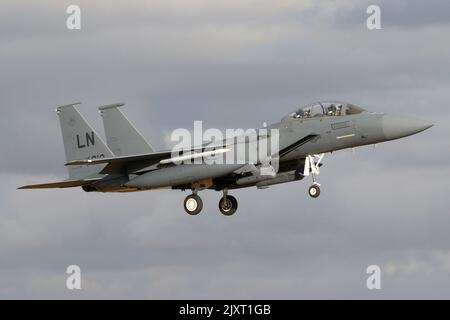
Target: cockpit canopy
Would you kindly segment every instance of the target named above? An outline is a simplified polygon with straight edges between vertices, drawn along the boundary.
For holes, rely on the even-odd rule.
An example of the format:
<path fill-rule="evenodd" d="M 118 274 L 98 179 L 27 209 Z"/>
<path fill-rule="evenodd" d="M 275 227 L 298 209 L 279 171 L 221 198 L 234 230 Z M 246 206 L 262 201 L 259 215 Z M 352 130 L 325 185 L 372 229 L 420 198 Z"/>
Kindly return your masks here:
<path fill-rule="evenodd" d="M 356 106 L 352 104 L 340 102 L 330 102 L 318 102 L 307 105 L 290 114 L 288 117 L 296 119 L 302 119 L 319 117 L 328 116 L 340 116 L 356 114 L 366 111 L 360 107 Z"/>

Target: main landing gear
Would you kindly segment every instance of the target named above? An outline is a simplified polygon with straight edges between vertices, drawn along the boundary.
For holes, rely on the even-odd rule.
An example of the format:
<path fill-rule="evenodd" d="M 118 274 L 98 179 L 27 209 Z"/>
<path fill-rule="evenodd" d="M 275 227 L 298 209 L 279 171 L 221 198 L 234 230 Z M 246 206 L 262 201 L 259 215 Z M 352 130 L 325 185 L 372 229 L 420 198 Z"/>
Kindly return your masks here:
<path fill-rule="evenodd" d="M 236 211 L 238 207 L 238 203 L 235 197 L 228 195 L 228 190 L 224 189 L 223 194 L 224 192 L 224 195 L 219 202 L 219 208 L 222 214 L 226 216 L 230 216 L 234 214 Z"/>
<path fill-rule="evenodd" d="M 222 214 L 226 216 L 230 216 L 236 213 L 238 207 L 238 203 L 236 198 L 228 194 L 228 190 L 224 189 L 223 192 L 223 196 L 219 202 L 219 209 Z M 196 190 L 194 193 L 186 197 L 184 204 L 184 208 L 186 212 L 190 215 L 198 215 L 201 211 L 203 207 L 203 202 L 199 195 L 198 197 Z"/>
<path fill-rule="evenodd" d="M 201 198 L 195 193 L 191 195 L 190 195 L 185 199 L 184 204 L 185 211 L 190 215 L 198 215 L 201 211 L 203 207 L 203 202 Z"/>

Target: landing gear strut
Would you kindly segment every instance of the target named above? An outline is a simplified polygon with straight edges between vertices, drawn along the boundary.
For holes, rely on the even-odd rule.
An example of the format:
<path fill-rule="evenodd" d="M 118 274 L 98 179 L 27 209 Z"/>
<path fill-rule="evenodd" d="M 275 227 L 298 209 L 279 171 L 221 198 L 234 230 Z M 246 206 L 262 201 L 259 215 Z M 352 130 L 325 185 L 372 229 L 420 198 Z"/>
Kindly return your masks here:
<path fill-rule="evenodd" d="M 228 190 L 224 189 L 223 194 L 224 192 L 224 195 L 219 202 L 219 208 L 222 214 L 226 216 L 230 216 L 234 214 L 236 211 L 238 207 L 238 203 L 235 197 L 228 195 Z"/>
<path fill-rule="evenodd" d="M 316 180 L 316 175 L 320 175 L 320 168 L 319 170 L 321 160 L 323 159 L 324 154 L 319 154 L 321 155 L 308 155 L 305 160 L 304 176 L 308 176 L 311 172 L 313 183 L 310 187 L 308 191 L 309 195 L 313 198 L 315 198 L 319 197 L 321 191 L 320 189 L 320 185 Z"/>
<path fill-rule="evenodd" d="M 201 211 L 203 207 L 203 202 L 201 198 L 195 193 L 194 194 L 187 196 L 184 202 L 184 207 L 186 212 L 190 215 L 198 215 Z"/>
<path fill-rule="evenodd" d="M 316 180 L 316 175 L 313 171 L 311 175 L 312 177 L 313 183 L 310 187 L 308 191 L 309 195 L 313 198 L 315 198 L 319 197 L 320 193 L 320 185 Z"/>

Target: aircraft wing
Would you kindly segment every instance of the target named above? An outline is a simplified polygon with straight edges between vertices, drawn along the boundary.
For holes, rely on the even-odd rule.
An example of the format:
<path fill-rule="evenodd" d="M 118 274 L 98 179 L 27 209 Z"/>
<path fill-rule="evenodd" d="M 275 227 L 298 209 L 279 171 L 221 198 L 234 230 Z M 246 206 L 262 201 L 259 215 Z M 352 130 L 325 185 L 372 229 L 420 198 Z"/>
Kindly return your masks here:
<path fill-rule="evenodd" d="M 102 178 L 95 178 L 97 179 L 76 180 L 68 180 L 59 182 L 55 182 L 40 184 L 28 185 L 17 188 L 19 189 L 43 189 L 62 188 L 66 188 L 77 187 L 87 185 L 93 182 L 100 180 Z"/>
<path fill-rule="evenodd" d="M 109 164 L 125 162 L 125 163 L 139 161 L 152 161 L 157 162 L 168 157 L 171 157 L 172 151 L 165 151 L 161 152 L 158 152 L 138 155 L 134 155 L 118 157 L 102 158 L 96 159 L 76 160 L 67 162 L 65 166 L 88 165 L 104 164 L 108 163 Z"/>
<path fill-rule="evenodd" d="M 159 162 L 164 159 L 170 158 L 173 152 L 169 151 L 163 151 L 161 152 L 156 152 L 147 154 L 126 156 L 120 157 L 105 158 L 95 159 L 81 160 L 69 161 L 65 166 L 87 165 L 107 164 L 99 174 L 111 174 L 123 172 L 130 164 L 135 163 L 139 163 L 141 169 Z"/>
<path fill-rule="evenodd" d="M 155 152 L 146 154 L 117 157 L 95 159 L 79 160 L 69 161 L 65 166 L 89 165 L 108 164 L 99 174 L 111 174 L 123 172 L 129 166 L 136 170 L 148 167 L 157 163 L 164 164 L 168 164 L 177 161 L 181 161 L 198 158 L 198 157 L 209 156 L 213 154 L 219 154 L 230 151 L 225 146 L 221 146 L 220 148 L 213 151 L 205 151 L 202 149 L 190 149 L 191 153 L 188 152 L 188 155 L 183 155 L 173 158 L 172 155 L 177 151 L 167 151 Z"/>
<path fill-rule="evenodd" d="M 134 169 L 142 169 L 157 163 L 166 164 L 175 161 L 175 159 L 185 160 L 189 158 L 193 159 L 200 156 L 208 156 L 212 153 L 221 153 L 229 151 L 228 145 L 224 145 L 213 151 L 208 151 L 206 152 L 202 149 L 192 149 L 189 151 L 198 151 L 190 156 L 183 156 L 172 158 L 173 151 L 166 151 L 156 152 L 138 155 L 92 159 L 68 161 L 65 166 L 77 166 L 107 164 L 100 174 L 109 174 L 120 173 L 127 169 L 130 165 Z M 279 151 L 279 156 L 282 157 L 293 151 L 302 145 L 317 137 L 315 134 L 310 134 Z M 253 171 L 253 167 L 248 170 Z"/>

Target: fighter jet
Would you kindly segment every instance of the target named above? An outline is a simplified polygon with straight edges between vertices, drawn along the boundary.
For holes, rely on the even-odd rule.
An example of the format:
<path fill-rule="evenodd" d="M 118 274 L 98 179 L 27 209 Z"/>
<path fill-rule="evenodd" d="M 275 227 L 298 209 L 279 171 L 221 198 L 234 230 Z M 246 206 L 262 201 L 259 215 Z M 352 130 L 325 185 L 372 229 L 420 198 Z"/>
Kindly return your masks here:
<path fill-rule="evenodd" d="M 399 117 L 377 112 L 370 112 L 353 104 L 335 101 L 322 101 L 304 106 L 282 118 L 279 122 L 260 128 L 262 133 L 253 138 L 248 136 L 228 138 L 209 145 L 209 150 L 204 144 L 187 149 L 157 151 L 146 141 L 121 111 L 122 103 L 103 106 L 98 109 L 103 119 L 106 138 L 106 144 L 77 110 L 78 103 L 58 107 L 56 111 L 59 116 L 66 156 L 69 178 L 64 181 L 24 186 L 18 189 L 36 189 L 80 187 L 86 192 L 132 192 L 165 188 L 193 192 L 184 200 L 184 210 L 191 215 L 197 215 L 202 211 L 203 203 L 198 193 L 206 189 L 212 189 L 224 193 L 219 202 L 219 210 L 223 215 L 230 216 L 236 212 L 238 205 L 236 198 L 229 194 L 229 190 L 249 187 L 266 188 L 273 185 L 301 180 L 310 176 L 313 182 L 307 191 L 312 198 L 319 197 L 321 190 L 317 180 L 323 160 L 324 154 L 343 149 L 380 143 L 412 135 L 432 127 L 433 123 L 406 117 Z M 233 161 L 229 162 L 206 161 L 230 154 L 239 154 L 238 149 L 247 151 L 252 143 L 276 139 L 276 148 L 268 148 L 267 156 L 261 156 L 250 162 L 246 157 L 233 156 Z"/>

